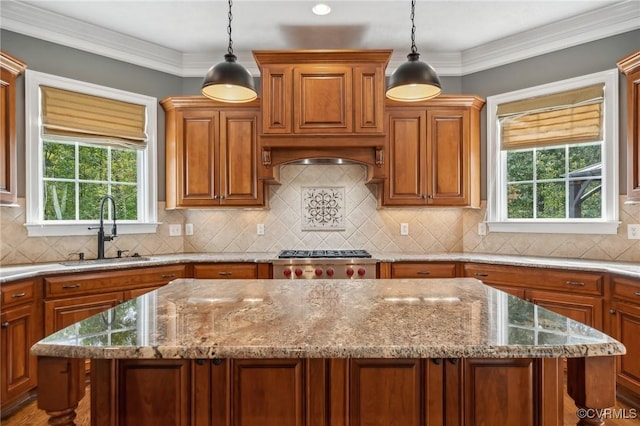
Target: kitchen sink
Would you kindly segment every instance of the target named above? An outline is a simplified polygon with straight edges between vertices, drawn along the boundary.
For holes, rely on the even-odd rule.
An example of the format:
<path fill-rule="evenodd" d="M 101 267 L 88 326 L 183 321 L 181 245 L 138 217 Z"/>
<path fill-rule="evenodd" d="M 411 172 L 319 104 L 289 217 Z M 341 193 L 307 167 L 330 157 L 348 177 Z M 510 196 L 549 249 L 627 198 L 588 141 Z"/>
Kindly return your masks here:
<path fill-rule="evenodd" d="M 112 258 L 96 259 L 80 260 L 60 262 L 61 265 L 68 266 L 78 266 L 98 264 L 124 263 L 133 262 L 148 261 L 152 259 L 150 257 L 138 256 L 131 256 L 129 257 Z"/>

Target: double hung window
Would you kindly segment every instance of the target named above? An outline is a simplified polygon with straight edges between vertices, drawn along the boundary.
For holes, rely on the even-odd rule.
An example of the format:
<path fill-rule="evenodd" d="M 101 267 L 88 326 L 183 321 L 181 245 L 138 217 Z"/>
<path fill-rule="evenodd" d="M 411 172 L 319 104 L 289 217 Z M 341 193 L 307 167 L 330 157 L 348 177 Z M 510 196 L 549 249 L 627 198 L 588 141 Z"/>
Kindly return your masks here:
<path fill-rule="evenodd" d="M 154 232 L 157 224 L 155 136 L 156 120 L 156 99 L 145 96 L 31 71 L 26 75 L 27 147 L 27 228 L 30 235 L 80 235 L 92 233 L 88 228 L 98 220 L 100 213 L 100 199 L 107 194 L 115 199 L 116 208 L 113 212 L 109 203 L 104 215 L 107 220 L 117 217 L 121 233 Z"/>
<path fill-rule="evenodd" d="M 587 76 L 488 98 L 488 221 L 490 231 L 507 232 L 592 233 L 616 233 L 618 224 L 618 198 L 617 74 L 611 71 Z"/>

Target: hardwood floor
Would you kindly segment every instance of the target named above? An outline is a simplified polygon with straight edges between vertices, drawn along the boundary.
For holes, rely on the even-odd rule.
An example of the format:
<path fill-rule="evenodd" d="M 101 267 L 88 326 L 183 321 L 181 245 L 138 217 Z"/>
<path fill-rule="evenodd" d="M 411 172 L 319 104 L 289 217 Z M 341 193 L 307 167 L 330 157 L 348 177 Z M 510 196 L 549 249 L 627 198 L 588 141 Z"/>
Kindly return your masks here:
<path fill-rule="evenodd" d="M 47 425 L 47 418 L 44 412 L 38 409 L 34 401 L 23 408 L 7 419 L 0 422 L 1 426 L 43 426 Z M 85 396 L 79 404 L 75 421 L 76 426 L 90 426 L 90 388 L 88 385 Z M 576 414 L 576 408 L 572 401 L 565 392 L 564 403 L 564 426 L 576 425 L 578 420 Z M 607 419 L 605 425 L 608 426 L 635 426 L 640 425 L 640 410 L 637 410 L 638 418 L 634 419 Z M 627 410 L 619 413 L 631 413 L 630 408 L 624 404 L 618 403 L 616 409 Z"/>

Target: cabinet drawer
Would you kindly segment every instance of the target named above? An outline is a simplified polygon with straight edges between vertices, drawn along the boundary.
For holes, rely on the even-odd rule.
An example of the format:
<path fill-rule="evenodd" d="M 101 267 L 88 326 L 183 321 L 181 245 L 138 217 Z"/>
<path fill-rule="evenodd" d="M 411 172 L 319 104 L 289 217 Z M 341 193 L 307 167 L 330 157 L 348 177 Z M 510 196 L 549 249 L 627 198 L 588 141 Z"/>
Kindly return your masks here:
<path fill-rule="evenodd" d="M 618 298 L 625 299 L 629 301 L 634 302 L 640 306 L 640 280 L 628 279 L 629 278 L 614 277 L 612 281 L 612 293 L 613 297 Z"/>
<path fill-rule="evenodd" d="M 456 263 L 395 263 L 391 265 L 392 273 L 392 278 L 451 278 L 456 277 Z"/>
<path fill-rule="evenodd" d="M 502 266 L 468 263 L 463 266 L 464 276 L 476 278 L 488 284 L 497 284 L 530 288 L 545 289 L 595 295 L 602 295 L 604 279 L 604 274 L 570 270 L 562 270 L 545 268 Z"/>
<path fill-rule="evenodd" d="M 1 290 L 1 298 L 3 310 L 10 307 L 26 303 L 30 303 L 34 301 L 35 287 L 35 280 L 29 280 L 16 283 L 2 285 Z"/>
<path fill-rule="evenodd" d="M 257 278 L 257 264 L 249 263 L 217 263 L 215 264 L 194 265 L 194 278 L 203 278 L 238 279 L 248 279 Z"/>
<path fill-rule="evenodd" d="M 178 278 L 186 277 L 186 265 L 173 265 L 160 267 L 128 269 L 109 272 L 85 273 L 58 276 L 45 278 L 45 297 L 49 298 L 58 297 L 64 297 L 81 294 L 91 294 L 130 289 L 138 287 L 147 287 L 153 284 L 162 285 Z"/>

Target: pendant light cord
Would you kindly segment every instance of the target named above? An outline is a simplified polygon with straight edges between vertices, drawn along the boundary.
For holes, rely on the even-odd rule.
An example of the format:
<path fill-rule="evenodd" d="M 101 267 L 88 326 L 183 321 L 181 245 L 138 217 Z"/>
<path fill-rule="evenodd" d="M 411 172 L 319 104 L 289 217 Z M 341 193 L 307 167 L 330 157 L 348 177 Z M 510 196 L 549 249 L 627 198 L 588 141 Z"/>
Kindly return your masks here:
<path fill-rule="evenodd" d="M 417 54 L 417 48 L 415 42 L 415 33 L 416 29 L 414 21 L 415 15 L 415 0 L 412 0 L 411 5 L 411 13 L 410 18 L 412 23 L 411 38 L 412 45 L 411 46 L 411 53 L 415 54 L 416 52 Z"/>
<path fill-rule="evenodd" d="M 229 38 L 228 53 L 229 55 L 233 55 L 233 51 L 232 32 L 231 22 L 233 18 L 232 11 L 232 0 L 229 0 L 228 23 L 227 31 Z"/>

